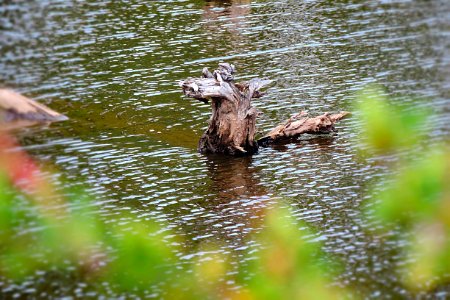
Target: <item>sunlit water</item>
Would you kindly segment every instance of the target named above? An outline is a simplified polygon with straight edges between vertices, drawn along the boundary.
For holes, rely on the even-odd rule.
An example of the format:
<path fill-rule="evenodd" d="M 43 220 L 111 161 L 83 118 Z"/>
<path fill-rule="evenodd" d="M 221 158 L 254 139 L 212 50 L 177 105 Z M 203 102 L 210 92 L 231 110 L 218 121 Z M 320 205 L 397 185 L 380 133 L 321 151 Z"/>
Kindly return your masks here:
<path fill-rule="evenodd" d="M 408 295 L 393 269 L 405 262 L 398 249 L 404 241 L 389 239 L 374 232 L 380 225 L 366 219 L 361 209 L 367 206 L 366 195 L 371 183 L 377 182 L 386 174 L 389 163 L 374 159 L 361 159 L 356 156 L 358 124 L 351 118 L 339 124 L 339 135 L 332 137 L 306 138 L 297 143 L 262 150 L 251 158 L 206 157 L 195 152 L 197 141 L 206 126 L 210 111 L 207 105 L 183 98 L 175 81 L 199 74 L 204 66 L 213 68 L 223 60 L 237 65 L 239 78 L 265 77 L 275 81 L 266 97 L 254 101 L 254 105 L 263 113 L 258 124 L 262 133 L 301 109 L 315 112 L 350 110 L 354 92 L 367 83 L 381 83 L 401 104 L 409 101 L 436 111 L 431 138 L 439 140 L 449 135 L 450 97 L 450 1 L 301 1 L 297 0 L 251 1 L 151 1 L 146 4 L 140 1 L 35 1 L 28 3 L 4 0 L 0 5 L 0 85 L 14 88 L 45 103 L 70 117 L 70 121 L 15 132 L 23 147 L 41 163 L 53 166 L 57 171 L 51 178 L 65 187 L 87 186 L 105 222 L 145 222 L 154 219 L 185 238 L 184 251 L 177 254 L 183 262 L 209 254 L 196 251 L 198 244 L 209 241 L 222 245 L 221 251 L 241 260 L 258 247 L 251 234 L 261 229 L 266 209 L 279 202 L 290 207 L 297 218 L 306 221 L 318 232 L 311 240 L 321 240 L 327 253 L 342 260 L 345 268 L 335 284 L 356 287 L 358 292 L 368 297 L 400 297 Z M 98 296 L 83 282 L 54 286 L 37 276 L 19 287 L 2 281 L 0 289 L 5 296 Z M 121 216 L 123 211 L 130 212 L 132 217 Z"/>

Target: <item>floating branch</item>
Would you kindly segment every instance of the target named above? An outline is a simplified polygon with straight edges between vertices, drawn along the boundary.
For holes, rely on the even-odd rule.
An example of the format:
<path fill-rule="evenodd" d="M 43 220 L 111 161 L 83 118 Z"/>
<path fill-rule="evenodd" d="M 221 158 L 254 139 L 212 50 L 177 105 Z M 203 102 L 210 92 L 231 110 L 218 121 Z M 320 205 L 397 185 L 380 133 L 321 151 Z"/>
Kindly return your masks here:
<path fill-rule="evenodd" d="M 348 112 L 342 112 L 335 114 L 326 113 L 322 115 L 314 117 L 308 117 L 308 113 L 304 111 L 292 117 L 282 124 L 276 127 L 262 138 L 258 140 L 258 144 L 263 147 L 277 142 L 284 141 L 294 140 L 303 134 L 323 134 L 335 132 L 337 131 L 334 126 L 336 122 L 342 119 L 350 113 Z"/>

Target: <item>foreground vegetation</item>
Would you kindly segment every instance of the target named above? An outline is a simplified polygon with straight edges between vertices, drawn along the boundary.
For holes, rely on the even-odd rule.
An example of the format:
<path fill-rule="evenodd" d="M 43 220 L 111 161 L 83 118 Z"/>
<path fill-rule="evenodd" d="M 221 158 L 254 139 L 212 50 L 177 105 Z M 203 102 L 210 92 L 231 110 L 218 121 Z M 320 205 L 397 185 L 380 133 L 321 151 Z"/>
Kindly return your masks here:
<path fill-rule="evenodd" d="M 2 134 L 0 142 L 0 276 L 5 279 L 20 282 L 35 274 L 71 272 L 101 290 L 105 281 L 119 293 L 129 293 L 140 295 L 156 294 L 167 298 L 204 299 L 340 299 L 353 292 L 335 286 L 329 267 L 321 255 L 319 243 L 308 242 L 304 224 L 299 224 L 285 208 L 277 207 L 267 211 L 265 228 L 258 236 L 262 249 L 233 277 L 239 289 L 230 289 L 223 279 L 230 269 L 229 258 L 215 250 L 218 246 L 206 244 L 200 246 L 214 254 L 210 260 L 193 260 L 190 264 L 181 266 L 174 253 L 183 242 L 178 236 L 167 241 L 168 232 L 160 233 L 163 225 L 154 223 L 104 224 L 97 215 L 91 199 L 82 191 L 69 191 L 67 196 L 60 195 L 26 153 L 17 148 L 14 139 Z M 386 224 L 385 229 L 398 228 L 411 238 L 405 254 L 411 258 L 400 272 L 403 276 L 405 286 L 412 290 L 432 289 L 447 282 L 446 277 L 450 271 L 450 185 L 446 184 L 450 175 L 450 153 L 448 145 L 426 145 L 427 134 L 424 130 L 428 115 L 412 108 L 394 108 L 378 90 L 372 88 L 359 95 L 356 115 L 361 117 L 362 136 L 370 155 L 394 155 L 399 158 L 392 166 L 392 176 L 385 179 L 383 188 L 370 193 L 375 206 L 371 205 L 370 215 Z M 24 224 L 32 224 L 36 230 L 27 230 Z M 407 149 L 414 149 L 414 155 L 409 155 Z"/>

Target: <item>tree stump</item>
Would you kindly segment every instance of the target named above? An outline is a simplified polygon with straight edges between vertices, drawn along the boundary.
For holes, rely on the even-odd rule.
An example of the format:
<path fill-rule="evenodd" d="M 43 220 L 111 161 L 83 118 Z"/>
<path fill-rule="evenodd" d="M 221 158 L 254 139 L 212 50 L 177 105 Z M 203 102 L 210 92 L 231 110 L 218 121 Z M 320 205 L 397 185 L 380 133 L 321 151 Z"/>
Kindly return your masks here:
<path fill-rule="evenodd" d="M 314 134 L 321 133 L 327 133 L 335 131 L 334 124 L 349 113 L 343 112 L 336 114 L 325 114 L 317 117 L 309 118 L 304 111 L 292 117 L 259 140 L 255 140 L 257 111 L 251 104 L 252 98 L 261 98 L 263 94 L 260 90 L 272 82 L 271 80 L 253 79 L 247 82 L 235 83 L 234 78 L 235 69 L 234 65 L 226 63 L 220 63 L 219 68 L 212 73 L 204 67 L 201 78 L 190 78 L 179 83 L 185 95 L 206 103 L 211 102 L 212 114 L 208 127 L 200 139 L 197 150 L 202 153 L 218 153 L 232 155 L 249 155 L 257 153 L 259 146 L 267 146 L 278 142 L 296 138 L 300 135 L 306 133 Z"/>

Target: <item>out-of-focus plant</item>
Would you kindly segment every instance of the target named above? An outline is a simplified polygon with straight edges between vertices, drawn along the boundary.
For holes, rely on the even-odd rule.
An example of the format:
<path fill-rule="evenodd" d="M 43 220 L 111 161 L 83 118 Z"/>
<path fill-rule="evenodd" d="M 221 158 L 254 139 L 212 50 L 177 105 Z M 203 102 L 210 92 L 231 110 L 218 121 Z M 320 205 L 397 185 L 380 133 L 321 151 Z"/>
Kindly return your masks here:
<path fill-rule="evenodd" d="M 260 241 L 264 248 L 248 267 L 242 267 L 242 273 L 232 280 L 243 286 L 240 290 L 230 289 L 225 279 L 234 277 L 228 273 L 232 270 L 229 257 L 221 252 L 218 245 L 200 245 L 201 252 L 208 253 L 207 257 L 201 257 L 181 267 L 173 252 L 183 241 L 175 237 L 169 242 L 164 236 L 174 236 L 166 231 L 162 234 L 161 225 L 135 222 L 105 226 L 90 205 L 91 201 L 83 192 L 71 193 L 71 198 L 67 199 L 55 192 L 50 183 L 39 176 L 39 170 L 30 157 L 18 147 L 11 138 L 2 135 L 0 146 L 0 189 L 0 276 L 19 281 L 38 270 L 43 271 L 47 270 L 69 272 L 66 266 L 76 267 L 75 272 L 88 278 L 101 289 L 101 282 L 108 282 L 118 293 L 149 294 L 156 292 L 169 298 L 186 299 L 264 299 L 335 298 L 336 292 L 329 285 L 324 272 L 315 262 L 313 255 L 318 253 L 317 245 L 306 242 L 293 219 L 287 211 L 275 208 L 268 214 L 266 228 L 260 235 Z M 21 224 L 33 224 L 34 231 L 26 231 Z M 69 203 L 77 202 L 77 209 L 70 209 Z M 29 206 L 26 210 L 18 206 L 25 203 Z M 250 279 L 245 279 L 243 274 L 250 274 Z M 23 197 L 24 203 L 14 202 Z"/>
<path fill-rule="evenodd" d="M 445 141 L 440 144 L 427 145 L 426 135 L 423 129 L 426 128 L 427 114 L 423 109 L 405 108 L 399 109 L 390 104 L 388 99 L 382 95 L 381 91 L 372 87 L 362 93 L 360 97 L 360 109 L 363 127 L 363 135 L 370 148 L 381 154 L 391 154 L 409 148 L 414 150 L 413 159 L 407 155 L 401 154 L 397 163 L 393 167 L 393 174 L 387 177 L 382 191 L 373 191 L 372 195 L 377 204 L 373 215 L 383 223 L 401 228 L 407 236 L 411 236 L 410 247 L 406 250 L 411 258 L 403 272 L 406 284 L 412 289 L 434 288 L 438 283 L 443 283 L 447 280 L 444 275 L 450 275 L 450 148 Z"/>
<path fill-rule="evenodd" d="M 399 151 L 405 148 L 413 147 L 425 137 L 424 124 L 431 111 L 424 109 L 415 109 L 414 107 L 403 105 L 393 105 L 380 87 L 374 85 L 370 85 L 362 90 L 357 94 L 356 109 L 361 119 L 360 139 L 369 145 L 371 150 L 374 150 L 379 153 L 390 153 Z"/>
<path fill-rule="evenodd" d="M 413 289 L 434 288 L 437 284 L 446 282 L 445 275 L 450 274 L 450 149 L 443 146 L 429 148 L 418 161 L 403 162 L 400 171 L 389 179 L 385 189 L 377 196 L 380 202 L 375 212 L 376 216 L 387 224 L 398 225 L 402 227 L 405 232 L 410 233 L 411 241 L 408 251 L 412 258 L 404 271 L 406 284 Z"/>
<path fill-rule="evenodd" d="M 91 251 L 97 244 L 101 235 L 97 221 L 87 210 L 87 200 L 80 193 L 78 202 L 85 202 L 82 209 L 69 212 L 65 207 L 63 198 L 55 192 L 51 184 L 38 174 L 39 169 L 30 157 L 16 146 L 12 138 L 3 134 L 0 138 L 0 191 L 0 235 L 1 239 L 0 250 L 0 275 L 18 280 L 22 279 L 38 270 L 44 269 L 50 266 L 55 270 L 64 267 L 68 261 L 86 268 L 90 268 Z M 35 230 L 28 230 L 24 224 L 33 224 Z M 24 203 L 27 208 L 21 207 Z"/>
<path fill-rule="evenodd" d="M 305 224 L 298 224 L 287 209 L 276 208 L 270 211 L 266 217 L 266 227 L 259 237 L 263 248 L 252 262 L 245 273 L 252 274 L 247 284 L 248 292 L 252 299 L 344 299 L 344 291 L 330 285 L 331 280 L 330 264 L 320 264 L 320 248 L 318 243 L 310 243 L 304 238 L 310 235 L 309 231 L 300 233 L 299 226 L 305 228 Z"/>
<path fill-rule="evenodd" d="M 167 265 L 173 265 L 173 256 L 170 247 L 162 241 L 161 234 L 156 234 L 161 228 L 152 223 L 145 228 L 140 224 L 132 223 L 125 229 L 119 225 L 105 226 L 91 206 L 92 202 L 83 192 L 71 193 L 71 199 L 66 199 L 55 191 L 51 184 L 39 175 L 39 169 L 30 157 L 17 146 L 11 137 L 3 134 L 0 139 L 0 276 L 19 281 L 39 270 L 47 270 L 69 272 L 66 267 L 77 268 L 76 272 L 100 280 L 104 279 L 114 284 L 120 292 L 131 290 L 141 291 L 160 281 L 168 269 Z M 34 230 L 28 230 L 25 224 L 32 224 Z M 74 202 L 78 208 L 70 208 Z"/>
<path fill-rule="evenodd" d="M 21 281 L 38 270 L 43 271 L 77 272 L 102 289 L 102 282 L 107 282 L 120 294 L 148 295 L 153 294 L 164 295 L 168 298 L 191 299 L 344 299 L 348 292 L 330 284 L 330 265 L 320 259 L 320 244 L 307 242 L 308 232 L 298 230 L 306 226 L 295 221 L 289 212 L 278 207 L 267 211 L 265 228 L 258 236 L 261 248 L 247 264 L 243 264 L 238 275 L 231 274 L 231 258 L 221 252 L 218 245 L 201 245 L 201 252 L 210 254 L 184 264 L 175 257 L 175 250 L 184 242 L 178 238 L 168 242 L 167 237 L 174 235 L 166 231 L 162 234 L 163 225 L 154 223 L 132 222 L 125 224 L 104 224 L 90 205 L 92 201 L 83 192 L 71 193 L 69 200 L 57 193 L 50 183 L 39 175 L 39 169 L 30 157 L 18 147 L 10 137 L 0 134 L 0 277 Z M 373 214 L 385 223 L 400 227 L 412 237 L 408 252 L 413 258 L 404 270 L 405 283 L 412 288 L 432 287 L 442 282 L 445 275 L 450 274 L 450 152 L 448 146 L 440 145 L 424 147 L 425 134 L 420 129 L 425 127 L 426 113 L 412 109 L 393 108 L 378 90 L 371 88 L 359 95 L 358 100 L 364 139 L 370 149 L 382 154 L 401 153 L 410 146 L 418 149 L 414 159 L 401 158 L 381 192 L 372 192 L 376 207 Z M 241 289 L 230 289 L 224 278 L 237 282 Z M 33 230 L 27 230 L 25 224 L 32 224 Z M 70 203 L 77 203 L 76 209 L 71 207 Z"/>

